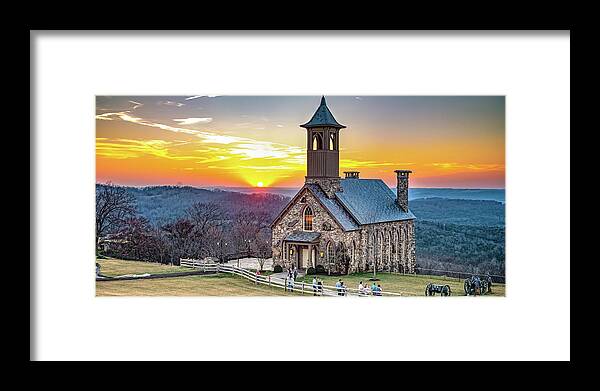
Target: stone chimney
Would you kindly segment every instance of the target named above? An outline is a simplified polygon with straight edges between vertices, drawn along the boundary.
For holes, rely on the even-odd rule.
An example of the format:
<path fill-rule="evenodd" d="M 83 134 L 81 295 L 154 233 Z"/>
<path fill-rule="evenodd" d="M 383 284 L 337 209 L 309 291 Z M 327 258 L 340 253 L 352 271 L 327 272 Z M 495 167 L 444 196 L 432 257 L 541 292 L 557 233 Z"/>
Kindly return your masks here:
<path fill-rule="evenodd" d="M 346 179 L 350 178 L 359 179 L 359 172 L 357 171 L 345 171 L 344 174 Z"/>
<path fill-rule="evenodd" d="M 409 174 L 413 172 L 409 170 L 394 170 L 397 175 L 397 197 L 396 201 L 400 207 L 404 212 L 408 212 L 408 200 L 409 178 Z"/>

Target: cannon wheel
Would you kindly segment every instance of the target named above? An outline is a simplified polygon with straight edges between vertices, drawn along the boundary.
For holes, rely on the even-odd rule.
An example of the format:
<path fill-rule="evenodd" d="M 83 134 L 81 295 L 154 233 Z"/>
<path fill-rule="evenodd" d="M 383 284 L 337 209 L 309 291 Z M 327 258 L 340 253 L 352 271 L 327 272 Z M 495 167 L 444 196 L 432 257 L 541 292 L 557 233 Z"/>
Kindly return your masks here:
<path fill-rule="evenodd" d="M 488 293 L 489 291 L 489 286 L 487 282 L 485 282 L 485 283 L 482 287 L 482 295 L 484 295 Z"/>
<path fill-rule="evenodd" d="M 464 290 L 466 295 L 469 295 L 470 293 L 470 284 L 468 280 L 465 280 L 464 285 Z"/>
<path fill-rule="evenodd" d="M 449 285 L 445 285 L 445 294 L 443 295 L 448 296 L 452 295 L 451 294 L 451 289 Z"/>
<path fill-rule="evenodd" d="M 431 294 L 430 292 L 431 284 L 430 282 L 429 285 L 428 283 L 425 289 L 425 296 L 430 296 Z"/>

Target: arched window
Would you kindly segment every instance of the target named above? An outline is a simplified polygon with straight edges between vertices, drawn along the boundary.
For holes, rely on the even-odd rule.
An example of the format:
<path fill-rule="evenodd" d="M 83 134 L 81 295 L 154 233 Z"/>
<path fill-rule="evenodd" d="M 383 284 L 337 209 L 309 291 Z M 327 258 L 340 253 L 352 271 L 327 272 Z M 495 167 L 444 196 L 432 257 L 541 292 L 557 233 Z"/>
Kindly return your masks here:
<path fill-rule="evenodd" d="M 336 134 L 334 133 L 330 133 L 329 140 L 329 150 L 335 150 L 336 148 L 336 139 L 335 141 Z"/>
<path fill-rule="evenodd" d="M 380 261 L 384 259 L 384 239 L 383 234 L 381 231 L 379 234 L 378 241 L 379 248 L 378 249 Z"/>
<path fill-rule="evenodd" d="M 372 233 L 368 235 L 367 240 L 368 241 L 367 246 L 367 256 L 365 260 L 365 270 L 368 270 L 370 265 L 373 263 L 374 255 L 374 237 L 373 233 Z"/>
<path fill-rule="evenodd" d="M 334 263 L 335 259 L 335 251 L 333 243 L 330 240 L 327 245 L 327 259 L 328 263 Z"/>
<path fill-rule="evenodd" d="M 313 135 L 312 145 L 312 149 L 315 150 L 319 150 L 323 149 L 323 141 L 321 135 L 317 133 Z"/>
<path fill-rule="evenodd" d="M 409 233 L 409 229 L 408 226 L 405 230 L 404 241 L 406 245 L 407 250 L 408 248 L 408 239 Z"/>
<path fill-rule="evenodd" d="M 304 209 L 303 218 L 303 229 L 306 231 L 312 231 L 313 229 L 313 212 L 310 206 L 308 206 Z"/>
<path fill-rule="evenodd" d="M 373 237 L 373 261 L 376 262 L 379 256 L 379 244 L 378 246 L 379 235 L 376 231 Z"/>
<path fill-rule="evenodd" d="M 400 230 L 400 259 L 403 266 L 406 261 L 406 252 L 407 246 L 406 239 L 407 235 L 405 227 L 401 227 Z"/>
<path fill-rule="evenodd" d="M 391 262 L 391 241 L 390 234 L 389 232 L 387 233 L 386 234 L 385 253 L 386 261 L 388 264 Z"/>
<path fill-rule="evenodd" d="M 349 270 L 350 266 L 350 259 L 347 246 L 342 242 L 340 242 L 338 246 L 337 252 L 338 256 L 338 260 L 341 261 L 342 270 L 344 274 L 347 274 Z"/>
<path fill-rule="evenodd" d="M 391 255 L 393 262 L 397 262 L 397 245 L 398 237 L 397 232 L 394 228 L 392 235 L 391 244 L 391 251 L 392 255 Z"/>

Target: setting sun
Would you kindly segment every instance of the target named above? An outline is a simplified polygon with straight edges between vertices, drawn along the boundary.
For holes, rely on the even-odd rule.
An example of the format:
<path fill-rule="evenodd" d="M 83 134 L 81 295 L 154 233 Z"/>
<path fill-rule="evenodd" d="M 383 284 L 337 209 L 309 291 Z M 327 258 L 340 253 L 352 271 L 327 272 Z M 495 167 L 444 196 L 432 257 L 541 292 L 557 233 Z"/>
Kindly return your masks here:
<path fill-rule="evenodd" d="M 300 188 L 306 179 L 307 133 L 298 125 L 308 120 L 315 111 L 320 98 L 313 96 L 254 97 L 250 96 L 98 96 L 96 104 L 96 159 L 97 181 L 139 186 L 174 184 L 179 183 L 194 186 L 246 186 L 254 188 L 289 187 Z M 361 178 L 380 178 L 390 186 L 395 186 L 395 169 L 402 167 L 413 170 L 412 183 L 413 187 L 504 188 L 504 96 L 463 97 L 331 96 L 328 101 L 338 120 L 349 128 L 341 130 L 339 172 L 360 171 Z"/>

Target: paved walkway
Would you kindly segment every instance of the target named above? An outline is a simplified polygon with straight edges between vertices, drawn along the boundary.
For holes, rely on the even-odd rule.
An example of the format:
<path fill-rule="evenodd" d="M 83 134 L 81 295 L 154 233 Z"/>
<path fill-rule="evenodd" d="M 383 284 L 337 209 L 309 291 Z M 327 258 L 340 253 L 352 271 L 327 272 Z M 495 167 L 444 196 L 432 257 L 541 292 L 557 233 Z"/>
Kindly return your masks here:
<path fill-rule="evenodd" d="M 239 266 L 244 269 L 251 269 L 255 270 L 259 268 L 258 258 L 240 258 L 239 261 Z M 270 258 L 265 260 L 263 267 L 263 270 L 272 271 L 273 269 L 273 262 L 272 258 Z M 231 260 L 226 263 L 227 265 L 238 266 L 238 260 Z"/>
<path fill-rule="evenodd" d="M 279 278 L 284 279 L 288 277 L 288 273 L 287 270 L 283 270 L 285 271 L 279 273 L 275 273 L 271 274 L 271 277 L 274 278 Z M 298 270 L 298 278 L 305 276 L 306 273 L 305 270 L 299 269 Z"/>

